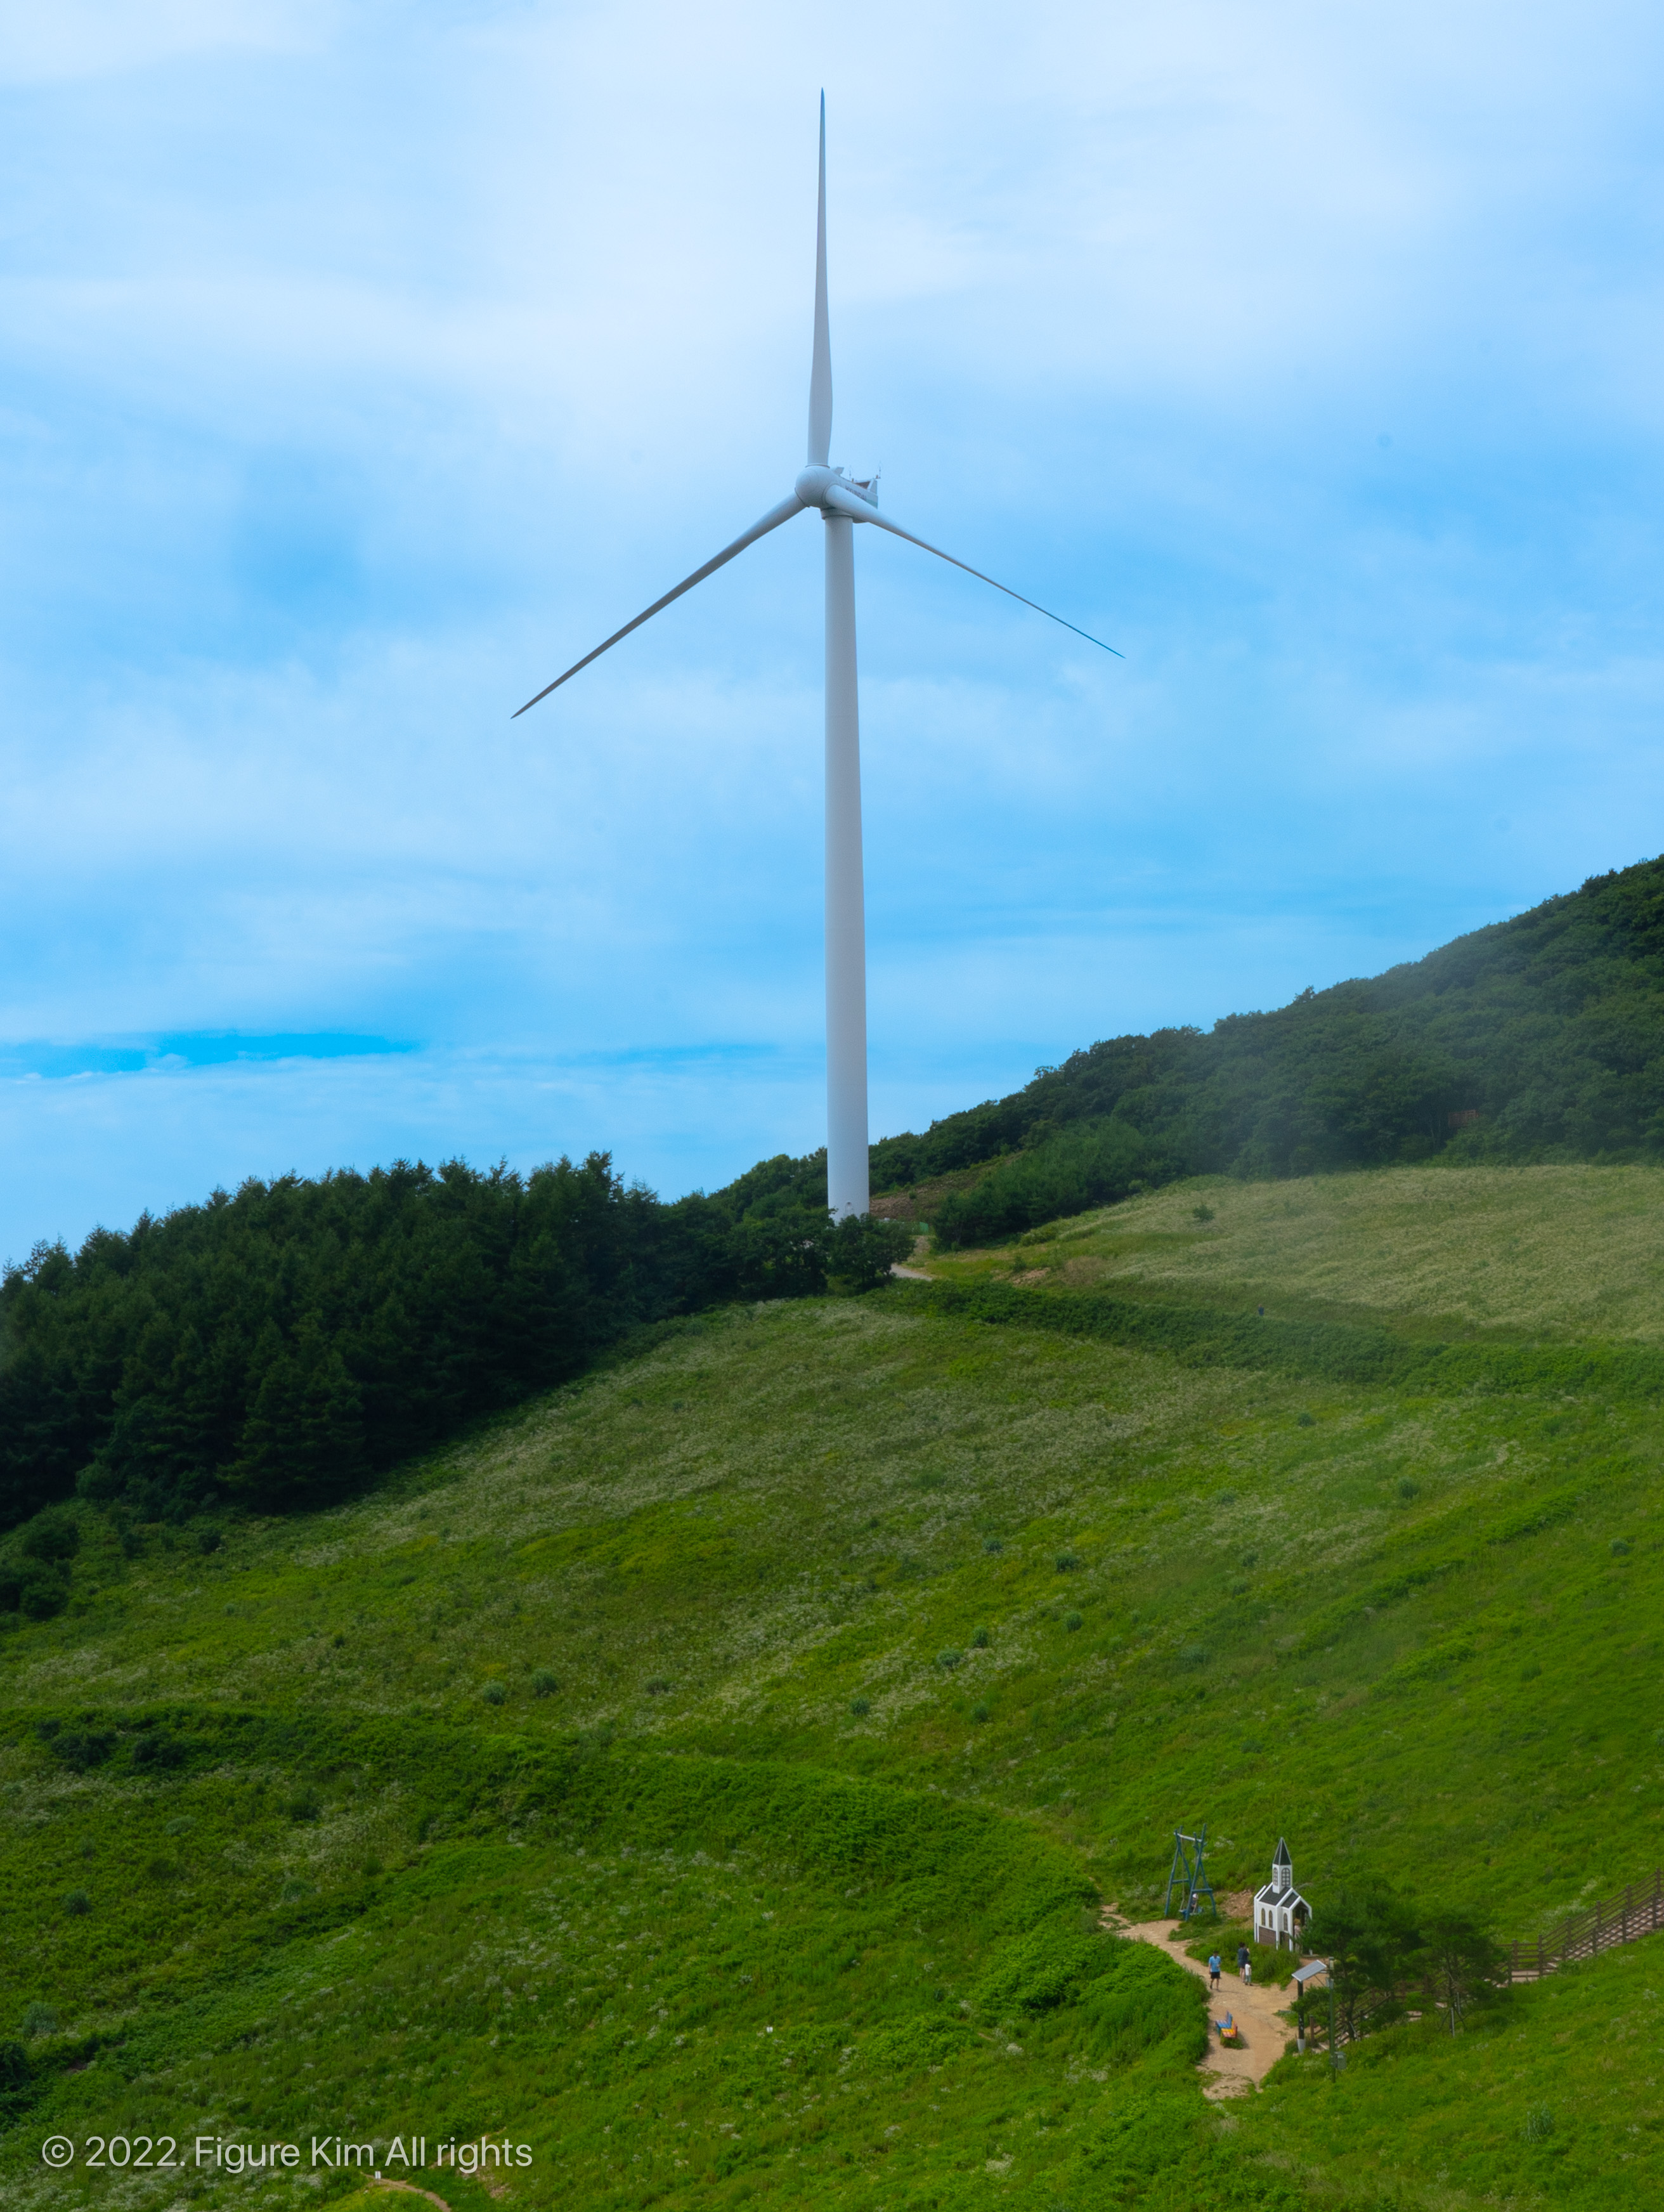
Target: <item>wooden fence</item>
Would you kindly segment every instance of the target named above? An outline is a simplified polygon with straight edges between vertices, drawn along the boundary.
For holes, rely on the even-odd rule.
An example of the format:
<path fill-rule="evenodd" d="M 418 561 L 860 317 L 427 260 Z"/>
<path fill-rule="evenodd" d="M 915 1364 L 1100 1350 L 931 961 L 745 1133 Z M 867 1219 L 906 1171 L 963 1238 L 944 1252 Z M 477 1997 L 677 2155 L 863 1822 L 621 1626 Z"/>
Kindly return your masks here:
<path fill-rule="evenodd" d="M 1558 1926 L 1535 1938 L 1515 1942 L 1509 1947 L 1508 1980 L 1535 1979 L 1564 1965 L 1664 1928 L 1664 1869 L 1660 1869 L 1649 1883 L 1628 1886 L 1620 1897 L 1567 1916 Z"/>
<path fill-rule="evenodd" d="M 1502 1979 L 1508 1982 L 1533 1981 L 1561 1966 L 1664 1929 L 1664 1869 L 1659 1869 L 1649 1882 L 1628 1886 L 1619 1897 L 1566 1916 L 1555 1928 L 1535 1938 L 1515 1941 L 1505 1948 Z M 1337 2038 L 1344 2045 L 1401 2019 L 1419 2017 L 1394 2001 L 1353 2009 L 1351 2027 L 1337 2019 Z M 1310 2046 L 1322 2048 L 1327 2042 L 1327 1991 L 1312 1991 L 1306 2033 Z"/>

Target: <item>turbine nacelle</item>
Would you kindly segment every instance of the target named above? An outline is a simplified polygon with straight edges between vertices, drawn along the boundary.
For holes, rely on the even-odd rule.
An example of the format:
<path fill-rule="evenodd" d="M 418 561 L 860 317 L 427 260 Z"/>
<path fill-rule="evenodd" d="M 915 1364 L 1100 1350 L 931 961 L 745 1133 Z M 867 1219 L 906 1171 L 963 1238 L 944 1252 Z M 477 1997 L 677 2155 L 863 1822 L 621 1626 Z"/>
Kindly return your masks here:
<path fill-rule="evenodd" d="M 849 478 L 842 469 L 811 463 L 799 474 L 794 485 L 795 495 L 802 507 L 819 508 L 827 513 L 847 512 L 842 502 L 853 498 L 874 509 L 878 507 L 877 476 L 864 481 Z"/>

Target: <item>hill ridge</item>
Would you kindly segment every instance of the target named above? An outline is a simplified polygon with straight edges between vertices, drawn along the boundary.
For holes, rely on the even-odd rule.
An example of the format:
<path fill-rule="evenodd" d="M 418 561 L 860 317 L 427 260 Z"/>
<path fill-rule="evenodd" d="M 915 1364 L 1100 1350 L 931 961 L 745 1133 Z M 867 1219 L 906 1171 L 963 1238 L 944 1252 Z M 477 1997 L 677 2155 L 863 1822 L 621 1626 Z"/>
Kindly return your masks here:
<path fill-rule="evenodd" d="M 980 1164 L 1004 1161 L 975 1192 L 949 1197 L 933 1223 L 956 1242 L 976 1241 L 1184 1175 L 1293 1176 L 1447 1158 L 1480 1163 L 1664 1158 L 1664 857 L 1598 876 L 1509 920 L 1485 926 L 1381 975 L 1304 991 L 1280 1010 L 1224 1016 L 1209 1031 L 1178 1027 L 1102 1040 L 1045 1069 L 1017 1091 L 873 1146 L 874 1185 L 892 1191 Z"/>

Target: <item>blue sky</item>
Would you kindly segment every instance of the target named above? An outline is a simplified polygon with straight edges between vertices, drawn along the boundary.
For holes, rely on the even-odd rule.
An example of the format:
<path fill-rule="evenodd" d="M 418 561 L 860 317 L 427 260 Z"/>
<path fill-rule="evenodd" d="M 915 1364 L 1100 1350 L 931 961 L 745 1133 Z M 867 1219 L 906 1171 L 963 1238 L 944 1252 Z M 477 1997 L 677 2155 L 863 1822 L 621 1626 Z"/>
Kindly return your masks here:
<path fill-rule="evenodd" d="M 976 1101 L 1097 1036 L 1258 1006 L 1400 960 L 1661 847 L 1661 18 L 1639 4 L 951 6 L 331 4 L 331 0 L 0 0 L 0 494 L 1 811 L 0 1257 L 258 1176 L 424 1154 L 523 1164 L 598 1146 L 668 1193 L 821 1142 L 819 524 L 782 529 L 520 721 L 511 709 L 782 496 L 802 460 L 811 307 L 816 94 L 828 89 L 835 462 L 883 468 L 884 503 L 906 524 L 1123 648 L 1120 663 L 894 539 L 859 536 L 875 1134 Z"/>

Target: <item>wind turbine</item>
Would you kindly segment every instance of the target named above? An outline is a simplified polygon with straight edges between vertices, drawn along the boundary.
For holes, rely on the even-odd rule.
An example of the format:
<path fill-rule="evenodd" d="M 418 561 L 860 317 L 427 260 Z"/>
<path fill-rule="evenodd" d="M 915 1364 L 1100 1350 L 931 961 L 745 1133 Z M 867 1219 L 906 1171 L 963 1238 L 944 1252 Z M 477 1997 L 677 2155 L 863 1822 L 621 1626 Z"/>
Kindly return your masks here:
<path fill-rule="evenodd" d="M 1120 658 L 1118 651 L 905 529 L 878 509 L 876 480 L 856 480 L 829 465 L 833 402 L 827 291 L 825 100 L 821 95 L 816 284 L 807 459 L 790 495 L 711 559 L 555 679 L 515 713 L 523 714 L 756 541 L 805 511 L 818 511 L 825 526 L 825 939 L 828 1114 L 828 1200 L 835 1218 L 869 1211 L 869 1172 L 865 925 L 853 526 L 871 523 L 944 560 Z"/>

